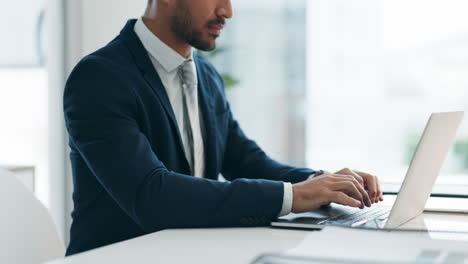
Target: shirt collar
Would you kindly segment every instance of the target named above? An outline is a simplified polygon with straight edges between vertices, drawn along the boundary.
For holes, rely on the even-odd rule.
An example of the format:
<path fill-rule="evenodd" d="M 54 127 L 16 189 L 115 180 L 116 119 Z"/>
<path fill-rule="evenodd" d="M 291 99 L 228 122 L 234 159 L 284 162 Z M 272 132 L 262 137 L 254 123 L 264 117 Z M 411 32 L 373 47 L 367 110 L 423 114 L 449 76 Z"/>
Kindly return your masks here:
<path fill-rule="evenodd" d="M 185 58 L 178 53 L 162 41 L 155 35 L 154 35 L 144 23 L 141 17 L 136 22 L 134 29 L 135 32 L 141 41 L 143 45 L 147 51 L 167 72 L 171 72 L 175 70 L 180 66 L 187 60 L 193 59 L 193 54 L 191 53 L 189 58 Z"/>

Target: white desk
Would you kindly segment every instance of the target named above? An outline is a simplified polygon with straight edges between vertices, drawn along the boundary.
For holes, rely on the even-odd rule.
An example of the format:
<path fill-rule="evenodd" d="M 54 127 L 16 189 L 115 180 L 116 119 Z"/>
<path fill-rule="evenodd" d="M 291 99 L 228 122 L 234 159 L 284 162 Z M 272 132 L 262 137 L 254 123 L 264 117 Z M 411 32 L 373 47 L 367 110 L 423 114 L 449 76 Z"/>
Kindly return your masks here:
<path fill-rule="evenodd" d="M 320 231 L 306 231 L 264 228 L 216 228 L 211 229 L 190 229 L 168 230 L 151 234 L 80 254 L 67 258 L 55 261 L 50 263 L 57 264 L 94 263 L 137 263 L 141 264 L 148 263 L 233 263 L 249 263 L 259 255 L 263 253 L 281 253 L 296 247 L 306 238 L 312 238 Z M 421 216 L 407 223 L 404 227 L 417 227 L 424 221 L 429 225 L 433 224 L 440 228 L 440 224 L 452 228 L 460 228 L 468 231 L 468 215 L 426 213 Z M 468 241 L 468 234 L 449 235 L 440 233 L 430 234 L 436 239 L 458 239 Z M 410 236 L 429 235 L 426 233 L 411 233 Z"/>

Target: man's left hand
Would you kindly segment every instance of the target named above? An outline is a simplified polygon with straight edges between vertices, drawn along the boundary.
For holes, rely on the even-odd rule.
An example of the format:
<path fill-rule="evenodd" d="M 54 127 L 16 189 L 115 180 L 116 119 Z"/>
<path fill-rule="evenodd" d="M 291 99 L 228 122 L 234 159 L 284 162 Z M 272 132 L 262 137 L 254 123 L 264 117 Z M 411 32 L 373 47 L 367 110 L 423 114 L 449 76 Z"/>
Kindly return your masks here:
<path fill-rule="evenodd" d="M 344 169 L 338 171 L 333 174 L 344 175 L 346 175 L 354 177 L 364 188 L 368 193 L 370 199 L 372 203 L 376 203 L 380 201 L 383 201 L 383 196 L 377 176 L 367 173 L 355 170 L 352 170 L 348 168 L 344 168 Z"/>

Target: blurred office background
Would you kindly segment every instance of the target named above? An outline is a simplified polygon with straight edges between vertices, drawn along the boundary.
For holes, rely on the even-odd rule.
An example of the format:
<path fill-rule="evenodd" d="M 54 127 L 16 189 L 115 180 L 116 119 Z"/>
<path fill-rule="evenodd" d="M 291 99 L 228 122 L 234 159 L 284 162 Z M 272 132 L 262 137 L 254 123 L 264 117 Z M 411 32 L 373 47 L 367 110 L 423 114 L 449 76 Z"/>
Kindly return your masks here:
<path fill-rule="evenodd" d="M 401 183 L 429 114 L 436 111 L 468 110 L 468 21 L 466 17 L 468 2 L 460 0 L 233 0 L 234 16 L 219 39 L 217 52 L 205 54 L 225 77 L 228 85 L 227 92 L 231 107 L 247 134 L 254 139 L 275 159 L 291 164 L 334 171 L 346 166 L 375 173 L 386 183 Z M 102 46 L 116 36 L 128 18 L 141 16 L 147 0 L 32 0 L 14 1 L 0 0 L 0 123 L 0 165 L 20 172 L 19 176 L 50 210 L 63 238 L 67 241 L 71 208 L 71 179 L 68 160 L 67 138 L 64 130 L 61 101 L 63 88 L 67 75 L 80 58 Z M 454 194 L 468 191 L 468 122 L 465 121 L 438 181 L 439 192 Z"/>

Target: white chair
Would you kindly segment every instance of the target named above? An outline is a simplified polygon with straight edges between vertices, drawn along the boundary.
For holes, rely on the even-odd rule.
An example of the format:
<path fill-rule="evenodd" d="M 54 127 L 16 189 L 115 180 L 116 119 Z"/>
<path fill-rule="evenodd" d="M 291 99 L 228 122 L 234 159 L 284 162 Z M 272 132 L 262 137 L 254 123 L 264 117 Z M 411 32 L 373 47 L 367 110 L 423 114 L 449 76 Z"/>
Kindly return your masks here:
<path fill-rule="evenodd" d="M 47 261 L 63 257 L 65 252 L 63 243 L 58 234 L 53 221 L 48 211 L 20 181 L 10 172 L 0 168 L 0 263 L 11 264 L 38 264 Z"/>

